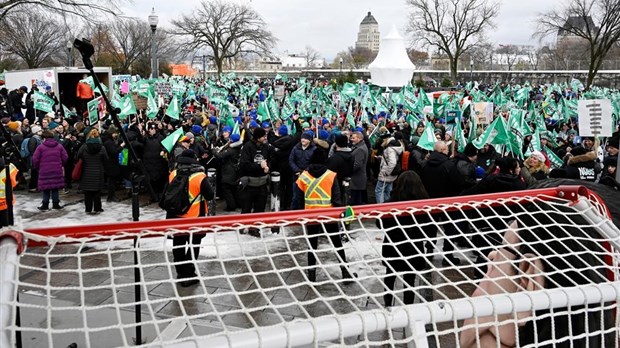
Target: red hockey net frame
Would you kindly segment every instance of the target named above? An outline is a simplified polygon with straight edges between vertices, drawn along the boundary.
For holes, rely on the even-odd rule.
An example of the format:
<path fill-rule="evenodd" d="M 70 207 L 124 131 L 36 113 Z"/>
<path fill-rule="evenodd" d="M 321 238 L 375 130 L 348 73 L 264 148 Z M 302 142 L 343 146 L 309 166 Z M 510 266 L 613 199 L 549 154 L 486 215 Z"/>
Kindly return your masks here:
<path fill-rule="evenodd" d="M 28 248 L 69 243 L 78 243 L 86 238 L 91 243 L 108 240 L 111 236 L 117 240 L 124 239 L 157 237 L 174 233 L 192 233 L 196 231 L 203 233 L 213 233 L 232 228 L 237 229 L 247 227 L 267 228 L 272 226 L 289 227 L 313 223 L 342 222 L 343 207 L 307 211 L 286 211 L 282 212 L 226 216 L 216 216 L 203 218 L 104 224 L 98 225 L 25 229 L 21 235 L 25 235 Z M 411 340 L 402 339 L 401 343 L 410 343 L 426 336 L 420 315 L 433 322 L 438 319 L 437 305 L 445 311 L 445 304 L 426 303 L 427 312 L 412 314 L 412 309 L 408 307 L 399 308 L 383 316 L 374 311 L 361 314 L 357 312 L 336 317 L 330 316 L 319 321 L 315 319 L 296 321 L 290 325 L 278 325 L 265 328 L 251 328 L 238 334 L 225 330 L 224 335 L 202 337 L 194 332 L 192 342 L 200 342 L 209 346 L 227 346 L 244 342 L 254 346 L 289 346 L 293 342 L 300 345 L 335 340 L 345 343 L 344 338 L 390 328 L 409 328 L 408 337 L 418 337 Z M 371 220 L 391 215 L 430 213 L 447 213 L 474 206 L 516 205 L 534 200 L 576 202 L 585 196 L 599 216 L 610 218 L 610 213 L 600 198 L 594 193 L 582 187 L 569 186 L 508 193 L 438 199 L 359 206 L 355 207 L 355 221 Z M 464 319 L 462 311 L 471 312 L 465 317 L 471 317 L 477 310 L 469 300 L 466 308 L 443 315 L 449 321 Z M 616 237 L 604 246 L 610 253 L 605 255 L 607 263 L 613 266 L 609 272 L 616 274 L 617 261 L 612 255 L 611 245 L 619 245 Z M 617 282 L 610 282 L 608 288 L 595 290 L 608 294 L 619 293 Z M 169 343 L 183 346 L 189 340 L 181 339 Z M 480 308 L 484 308 L 484 299 L 479 299 Z M 383 343 L 395 340 L 391 336 Z M 367 337 L 359 342 L 368 343 Z M 483 310 L 474 315 L 483 315 Z"/>

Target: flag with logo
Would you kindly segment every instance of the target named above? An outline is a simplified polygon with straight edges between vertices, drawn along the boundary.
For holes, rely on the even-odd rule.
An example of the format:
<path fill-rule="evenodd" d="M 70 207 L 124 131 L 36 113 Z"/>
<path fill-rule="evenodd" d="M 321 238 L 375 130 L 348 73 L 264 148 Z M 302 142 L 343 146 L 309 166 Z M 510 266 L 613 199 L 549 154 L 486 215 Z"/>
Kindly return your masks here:
<path fill-rule="evenodd" d="M 91 126 L 95 124 L 99 121 L 100 115 L 100 111 L 104 110 L 101 106 L 102 102 L 103 102 L 103 98 L 99 97 L 92 100 L 87 103 L 87 107 L 89 120 Z"/>
<path fill-rule="evenodd" d="M 53 99 L 50 98 L 46 95 L 42 93 L 35 91 L 33 95 L 34 109 L 42 111 L 47 113 L 52 112 L 53 112 L 53 107 L 55 103 Z"/>
<path fill-rule="evenodd" d="M 159 108 L 154 98 L 151 94 L 149 94 L 147 100 L 147 107 L 146 112 L 148 119 L 152 119 L 156 118 L 159 111 Z"/>
<path fill-rule="evenodd" d="M 137 114 L 137 112 L 133 99 L 132 95 L 129 94 L 127 95 L 121 99 L 120 106 L 121 112 L 119 113 L 119 117 L 120 119 L 124 119 L 128 117 L 129 115 L 133 115 Z"/>
<path fill-rule="evenodd" d="M 72 111 L 69 109 L 63 104 L 62 106 L 65 117 L 72 117 L 77 116 L 77 113 Z"/>
<path fill-rule="evenodd" d="M 508 143 L 510 137 L 507 128 L 506 124 L 503 117 L 497 117 L 478 139 L 472 142 L 476 148 L 480 149 L 486 144 L 499 144 L 503 145 Z"/>
<path fill-rule="evenodd" d="M 165 148 L 168 153 L 172 153 L 171 152 L 177 142 L 184 134 L 183 128 L 181 127 L 174 132 L 169 135 L 161 141 L 161 145 Z"/>
<path fill-rule="evenodd" d="M 421 148 L 425 149 L 429 151 L 432 151 L 435 143 L 437 142 L 437 138 L 435 136 L 433 124 L 427 121 L 426 124 L 425 129 L 423 133 L 418 142 L 417 146 Z"/>
<path fill-rule="evenodd" d="M 166 115 L 173 119 L 179 120 L 179 115 L 180 113 L 178 100 L 176 96 L 173 96 L 173 97 L 165 113 L 165 115 Z"/>

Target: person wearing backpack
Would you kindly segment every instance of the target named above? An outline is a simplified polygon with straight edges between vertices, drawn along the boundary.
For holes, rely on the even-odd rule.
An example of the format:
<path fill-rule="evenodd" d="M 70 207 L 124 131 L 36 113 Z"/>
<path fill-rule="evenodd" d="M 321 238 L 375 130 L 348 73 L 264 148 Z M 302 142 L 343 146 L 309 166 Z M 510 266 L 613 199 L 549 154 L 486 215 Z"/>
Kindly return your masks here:
<path fill-rule="evenodd" d="M 214 193 L 203 168 L 199 163 L 193 150 L 188 149 L 183 151 L 177 158 L 175 168 L 169 175 L 169 181 L 159 205 L 166 211 L 166 219 L 185 218 L 193 218 L 206 216 L 208 211 L 208 201 L 214 198 Z M 205 234 L 197 233 L 189 234 L 174 234 L 173 239 L 173 259 L 179 285 L 183 287 L 188 287 L 198 283 L 194 261 L 198 258 L 200 251 L 200 243 Z"/>
<path fill-rule="evenodd" d="M 391 137 L 385 140 L 383 144 L 384 149 L 380 160 L 378 179 L 375 189 L 376 202 L 379 204 L 383 203 L 389 200 L 393 182 L 396 180 L 401 171 L 401 156 L 404 150 L 404 144 L 402 140 L 402 134 L 397 132 Z"/>

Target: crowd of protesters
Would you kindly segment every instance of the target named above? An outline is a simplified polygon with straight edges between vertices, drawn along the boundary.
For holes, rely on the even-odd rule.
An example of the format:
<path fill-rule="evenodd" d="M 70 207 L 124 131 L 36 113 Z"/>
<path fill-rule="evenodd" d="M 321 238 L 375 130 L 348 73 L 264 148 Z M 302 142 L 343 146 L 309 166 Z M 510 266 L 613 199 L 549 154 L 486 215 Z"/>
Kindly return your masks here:
<path fill-rule="evenodd" d="M 259 88 L 253 96 L 242 98 L 235 87 L 229 87 L 227 101 L 239 109 L 232 125 L 224 120 L 221 109 L 204 94 L 182 100 L 180 117 L 175 119 L 165 115 L 166 105 L 162 105 L 156 117 L 146 117 L 143 109 L 122 121 L 124 131 L 145 169 L 156 200 L 162 193 L 175 160 L 184 150 L 192 149 L 202 167 L 217 169 L 217 196 L 225 200 L 226 212 L 265 212 L 268 196 L 268 175 L 277 171 L 281 177 L 281 209 L 297 209 L 294 182 L 308 166 L 314 153 L 318 152 L 325 158 L 327 168 L 336 173 L 340 185 L 347 178 L 350 182 L 350 193 L 346 200 L 351 205 L 390 201 L 393 184 L 403 168 L 418 174 L 430 198 L 499 191 L 521 190 L 537 181 L 552 177 L 574 178 L 618 187 L 615 179 L 619 143 L 618 130 L 604 144 L 593 138 L 578 136 L 578 119 L 570 118 L 559 122 L 546 118 L 546 130 L 540 134 L 541 151 L 528 151 L 532 136 L 524 137 L 522 153 L 529 154 L 519 159 L 512 153 L 502 153 L 489 143 L 478 149 L 470 143 L 459 153 L 451 126 L 442 118 L 430 115 L 415 115 L 417 122 L 409 122 L 412 112 L 397 104 L 388 112 L 365 108 L 355 102 L 340 108 L 338 114 L 319 114 L 312 118 L 303 118 L 296 110 L 284 119 L 261 120 L 256 111 L 263 97 L 272 93 L 277 84 L 284 85 L 289 93 L 298 89 L 295 81 L 261 81 L 234 79 L 232 86 L 258 84 Z M 21 151 L 23 160 L 15 163 L 20 171 L 18 189 L 26 189 L 33 194 L 43 192 L 38 210 L 53 209 L 62 209 L 60 194 L 76 189 L 85 194 L 85 213 L 95 214 L 102 213 L 101 195 L 110 203 L 123 199 L 131 192 L 133 174 L 139 169 L 135 162 L 126 161 L 128 144 L 123 141 L 109 117 L 102 118 L 97 124 L 90 125 L 86 113 L 78 109 L 75 115 L 65 115 L 58 103 L 55 113 L 45 113 L 32 108 L 31 91 L 25 86 L 12 91 L 0 90 L 2 122 Z M 436 141 L 432 150 L 419 147 L 418 143 L 428 124 L 433 124 Z M 184 134 L 170 152 L 162 147 L 162 141 L 180 127 Z M 527 103 L 534 103 L 545 91 L 545 86 L 534 86 Z M 78 160 L 83 160 L 83 174 L 77 182 L 72 179 L 71 174 Z M 346 119 L 353 107 L 357 111 L 355 127 Z M 549 157 L 550 151 L 564 163 L 553 166 Z M 323 81 L 307 82 L 308 88 L 325 85 Z M 468 137 L 470 122 L 463 122 L 464 136 Z M 567 89 L 559 98 L 570 98 L 573 90 Z M 495 117 L 504 116 L 500 108 L 496 108 Z M 481 92 L 490 94 L 492 89 L 479 87 Z M 361 122 L 361 113 L 368 117 L 366 123 Z M 483 128 L 473 130 L 480 134 Z"/>

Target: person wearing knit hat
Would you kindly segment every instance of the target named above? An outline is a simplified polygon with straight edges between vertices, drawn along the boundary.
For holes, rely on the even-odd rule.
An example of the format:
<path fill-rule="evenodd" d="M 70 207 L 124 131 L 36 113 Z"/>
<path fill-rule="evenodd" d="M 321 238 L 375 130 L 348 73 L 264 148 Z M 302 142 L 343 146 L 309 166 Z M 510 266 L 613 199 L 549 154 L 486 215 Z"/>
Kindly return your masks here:
<path fill-rule="evenodd" d="M 239 199 L 241 203 L 241 214 L 264 212 L 266 205 L 268 193 L 269 175 L 271 166 L 272 152 L 271 148 L 267 142 L 266 131 L 262 128 L 257 128 L 253 130 L 251 141 L 246 141 L 241 150 L 239 165 L 240 189 Z M 260 237 L 260 230 L 256 228 L 250 228 L 247 233 L 252 236 L 256 237 Z"/>
<path fill-rule="evenodd" d="M 267 121 L 263 121 L 265 122 L 262 122 L 261 126 L 263 127 L 261 128 L 267 129 L 271 128 L 271 123 Z"/>
<path fill-rule="evenodd" d="M 250 128 L 259 128 L 259 127 L 258 123 L 254 120 L 252 120 L 251 122 L 250 120 L 249 127 Z"/>
<path fill-rule="evenodd" d="M 195 135 L 200 135 L 202 132 L 202 127 L 199 125 L 193 125 L 192 128 L 192 133 Z"/>
<path fill-rule="evenodd" d="M 620 136 L 615 136 L 611 138 L 610 138 L 607 143 L 607 151 L 609 156 L 617 156 L 619 151 L 620 141 Z"/>
<path fill-rule="evenodd" d="M 532 151 L 530 155 L 524 162 L 524 167 L 522 170 L 522 176 L 527 179 L 527 173 L 525 173 L 525 169 L 531 176 L 531 177 L 537 180 L 543 180 L 548 178 L 549 169 L 546 165 L 546 158 L 542 152 L 538 151 Z"/>
<path fill-rule="evenodd" d="M 228 134 L 232 133 L 232 128 L 229 126 L 224 126 L 222 129 L 222 133 L 230 133 Z"/>
<path fill-rule="evenodd" d="M 283 125 L 278 128 L 278 132 L 279 136 L 284 136 L 288 135 L 288 127 L 285 125 Z"/>
<path fill-rule="evenodd" d="M 311 128 L 310 124 L 306 121 L 305 120 L 302 124 L 302 129 L 307 130 L 305 129 L 309 129 Z"/>
<path fill-rule="evenodd" d="M 318 138 L 322 140 L 328 140 L 328 139 L 330 135 L 328 131 L 324 130 L 320 130 L 318 134 Z"/>

